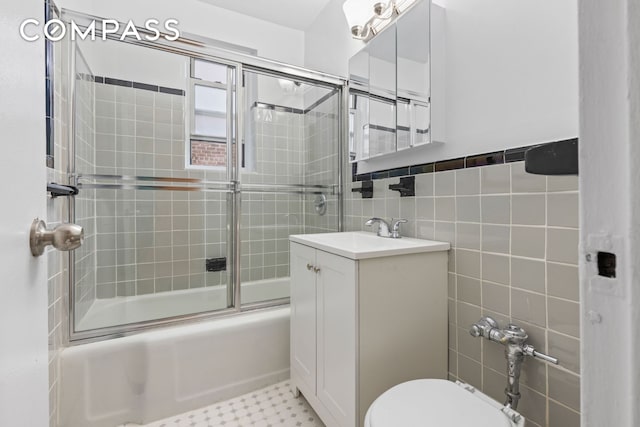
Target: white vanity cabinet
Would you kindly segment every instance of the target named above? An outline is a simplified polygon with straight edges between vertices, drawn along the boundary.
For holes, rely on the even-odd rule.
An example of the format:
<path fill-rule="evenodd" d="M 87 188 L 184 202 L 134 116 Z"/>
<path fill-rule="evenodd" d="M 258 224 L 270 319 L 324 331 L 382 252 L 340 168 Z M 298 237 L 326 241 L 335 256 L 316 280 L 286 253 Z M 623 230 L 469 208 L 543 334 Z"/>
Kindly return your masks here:
<path fill-rule="evenodd" d="M 363 425 L 366 410 L 376 397 L 389 388 L 404 381 L 420 378 L 447 378 L 447 265 L 449 244 L 413 239 L 385 239 L 368 232 L 291 235 L 290 267 L 291 271 L 291 386 L 302 393 L 328 427 L 354 427 Z"/>

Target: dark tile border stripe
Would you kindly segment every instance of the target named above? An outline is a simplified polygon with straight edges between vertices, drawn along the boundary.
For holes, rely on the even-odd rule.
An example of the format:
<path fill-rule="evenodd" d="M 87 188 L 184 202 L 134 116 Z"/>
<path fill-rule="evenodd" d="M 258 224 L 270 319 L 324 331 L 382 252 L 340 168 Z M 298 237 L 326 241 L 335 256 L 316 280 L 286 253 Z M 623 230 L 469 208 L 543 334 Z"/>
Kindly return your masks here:
<path fill-rule="evenodd" d="M 526 150 L 547 143 L 540 143 L 527 146 L 487 153 L 474 155 L 435 162 L 391 169 L 362 174 L 357 174 L 357 167 L 355 163 L 352 167 L 352 181 L 361 181 L 381 179 L 390 177 L 407 176 L 444 171 L 509 163 L 514 162 L 524 161 L 525 154 Z M 548 143 L 560 143 L 570 141 L 578 141 L 577 137 L 565 140 L 553 141 Z"/>
<path fill-rule="evenodd" d="M 499 151 L 501 152 L 497 152 L 479 155 L 469 156 L 465 158 L 465 168 L 484 166 L 505 163 L 505 155 L 504 151 Z"/>
<path fill-rule="evenodd" d="M 434 172 L 434 163 L 429 163 L 427 164 L 415 165 L 410 167 L 410 175 L 415 175 L 425 173 L 430 173 Z"/>
<path fill-rule="evenodd" d="M 185 95 L 185 91 L 180 89 L 169 88 L 160 86 L 158 89 L 159 92 L 169 94 L 183 96 Z"/>
<path fill-rule="evenodd" d="M 136 82 L 132 82 L 133 88 L 146 90 L 154 92 L 158 92 L 159 90 L 159 86 Z"/>
<path fill-rule="evenodd" d="M 172 95 L 185 96 L 185 91 L 181 89 L 171 88 L 155 85 L 140 82 L 130 81 L 100 76 L 91 76 L 91 80 L 97 83 L 112 85 L 131 88 L 144 90 L 152 92 L 161 93 L 171 94 Z"/>
<path fill-rule="evenodd" d="M 108 84 L 113 85 L 125 87 L 133 87 L 133 82 L 131 81 L 127 81 L 119 79 L 104 77 L 104 84 Z"/>
<path fill-rule="evenodd" d="M 458 158 L 439 162 L 436 162 L 434 166 L 435 172 L 448 171 L 450 170 L 461 169 L 465 167 L 465 157 Z"/>

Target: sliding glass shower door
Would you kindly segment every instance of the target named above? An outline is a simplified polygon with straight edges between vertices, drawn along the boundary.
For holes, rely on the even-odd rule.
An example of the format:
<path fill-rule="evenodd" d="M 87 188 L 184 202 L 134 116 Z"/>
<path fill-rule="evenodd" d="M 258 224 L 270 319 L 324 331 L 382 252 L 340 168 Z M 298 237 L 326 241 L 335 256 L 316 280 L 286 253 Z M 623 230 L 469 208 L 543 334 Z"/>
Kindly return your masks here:
<path fill-rule="evenodd" d="M 231 225 L 236 193 L 233 182 L 236 174 L 232 148 L 235 142 L 236 65 L 198 59 L 110 40 L 102 43 L 92 42 L 72 44 L 76 72 L 74 82 L 74 137 L 70 152 L 70 177 L 81 190 L 75 198 L 75 221 L 85 228 L 86 242 L 73 259 L 73 333 L 79 333 L 155 321 L 161 319 L 229 309 L 233 306 L 233 246 L 235 229 Z"/>
<path fill-rule="evenodd" d="M 240 233 L 241 241 L 240 277 L 242 285 L 242 304 L 252 304 L 289 297 L 289 235 L 294 234 L 339 231 L 338 210 L 340 117 L 340 91 L 337 87 L 255 70 L 244 72 L 244 98 L 245 124 L 242 148 L 244 159 L 240 172 L 242 196 Z"/>
<path fill-rule="evenodd" d="M 80 188 L 71 203 L 71 219 L 85 228 L 85 244 L 70 256 L 71 340 L 113 335 L 169 321 L 219 314 L 289 302 L 289 234 L 334 231 L 339 229 L 339 193 L 342 86 L 289 75 L 214 56 L 195 55 L 121 41 L 87 42 L 79 41 L 65 44 L 69 62 L 67 109 L 69 129 L 69 183 Z"/>

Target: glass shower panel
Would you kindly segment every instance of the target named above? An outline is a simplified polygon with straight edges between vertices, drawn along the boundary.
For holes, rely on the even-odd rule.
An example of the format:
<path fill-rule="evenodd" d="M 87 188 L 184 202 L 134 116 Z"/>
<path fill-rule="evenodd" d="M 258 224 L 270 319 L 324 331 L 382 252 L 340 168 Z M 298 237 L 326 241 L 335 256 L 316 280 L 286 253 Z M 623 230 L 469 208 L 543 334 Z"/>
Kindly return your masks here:
<path fill-rule="evenodd" d="M 87 238 L 82 248 L 74 254 L 74 279 L 72 284 L 74 333 L 226 309 L 232 306 L 232 273 L 229 242 L 233 239 L 230 213 L 234 195 L 227 179 L 226 161 L 215 169 L 192 166 L 190 119 L 200 110 L 204 117 L 222 120 L 214 130 L 222 128 L 216 146 L 227 146 L 227 122 L 234 119 L 226 110 L 228 94 L 222 89 L 205 86 L 192 97 L 190 67 L 193 63 L 189 57 L 110 40 L 105 42 L 77 43 L 76 58 L 74 149 L 69 160 L 75 169 L 69 178 L 77 181 L 80 191 L 75 200 L 75 220 L 86 229 Z M 208 141 L 202 141 L 202 155 L 205 160 L 211 152 Z M 211 75 L 211 66 L 206 64 L 199 72 Z M 230 66 L 220 65 L 228 76 Z"/>
<path fill-rule="evenodd" d="M 229 279 L 225 266 L 227 257 L 226 194 L 215 192 L 202 192 L 159 190 L 96 189 L 95 231 L 92 241 L 93 246 L 83 245 L 85 251 L 95 252 L 94 258 L 76 256 L 76 331 L 83 331 L 228 308 L 227 286 Z M 90 294 L 95 288 L 95 298 L 91 301 Z M 95 263 L 95 275 L 91 274 Z"/>
<path fill-rule="evenodd" d="M 192 57 L 169 51 L 113 40 L 89 42 L 69 40 L 69 51 L 73 53 L 68 81 L 74 115 L 69 118 L 73 128 L 68 146 L 69 184 L 79 187 L 79 194 L 70 200 L 71 218 L 85 229 L 85 244 L 70 255 L 71 340 L 108 336 L 188 317 L 230 313 L 289 302 L 289 235 L 338 231 L 340 222 L 339 208 L 342 87 L 340 81 L 308 71 L 299 73 L 333 82 L 289 76 L 285 68 L 238 63 L 196 52 Z M 242 81 L 237 70 L 244 69 Z"/>
<path fill-rule="evenodd" d="M 245 122 L 243 148 L 245 166 L 241 171 L 242 194 L 240 235 L 242 304 L 258 303 L 289 297 L 289 235 L 294 234 L 338 231 L 338 200 L 336 194 L 339 181 L 340 92 L 334 88 L 257 72 L 245 71 Z"/>

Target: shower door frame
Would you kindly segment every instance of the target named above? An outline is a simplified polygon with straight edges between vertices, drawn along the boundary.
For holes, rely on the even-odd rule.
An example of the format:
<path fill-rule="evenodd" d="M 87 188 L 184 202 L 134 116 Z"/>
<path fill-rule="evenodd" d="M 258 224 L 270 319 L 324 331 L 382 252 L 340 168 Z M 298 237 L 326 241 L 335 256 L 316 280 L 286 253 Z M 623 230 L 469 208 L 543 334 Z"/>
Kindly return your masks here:
<path fill-rule="evenodd" d="M 223 63 L 235 68 L 235 82 L 236 112 L 235 132 L 228 140 L 235 140 L 237 155 L 232 168 L 227 167 L 227 182 L 209 182 L 204 180 L 175 178 L 174 182 L 186 182 L 202 191 L 214 191 L 228 194 L 227 208 L 228 246 L 227 254 L 232 255 L 230 279 L 227 285 L 234 292 L 227 292 L 228 308 L 125 324 L 83 331 L 75 331 L 75 257 L 73 251 L 69 252 L 68 335 L 65 345 L 74 345 L 131 335 L 164 325 L 172 325 L 240 314 L 244 312 L 270 308 L 289 303 L 289 297 L 248 304 L 241 304 L 240 249 L 241 196 L 243 191 L 271 193 L 311 194 L 330 189 L 337 198 L 337 229 L 342 232 L 344 228 L 345 144 L 348 136 L 348 81 L 341 77 L 214 46 L 207 38 L 184 33 L 175 42 L 160 38 L 156 41 L 140 40 L 129 38 L 120 39 L 121 32 L 106 34 L 107 39 L 193 58 Z M 330 186 L 310 185 L 284 185 L 240 184 L 241 158 L 238 147 L 244 139 L 245 89 L 243 78 L 245 71 L 254 72 L 305 81 L 315 85 L 334 88 L 338 91 L 339 107 L 338 128 L 339 132 L 337 160 L 338 174 L 336 184 Z M 78 185 L 75 167 L 75 59 L 76 41 L 70 40 L 68 47 L 68 115 L 69 130 L 68 153 L 69 160 L 67 173 L 70 185 Z M 102 18 L 62 8 L 61 19 L 68 24 L 72 21 L 83 31 L 94 21 Z M 75 221 L 75 197 L 69 199 L 69 222 Z M 136 184 L 138 177 L 129 177 L 134 184 L 127 184 L 127 188 L 149 189 L 144 185 Z M 232 163 L 233 150 L 227 150 L 228 165 Z M 96 25 L 96 37 L 103 37 L 100 29 Z M 139 28 L 140 34 L 146 34 L 146 30 Z M 126 28 L 121 22 L 120 29 Z"/>

